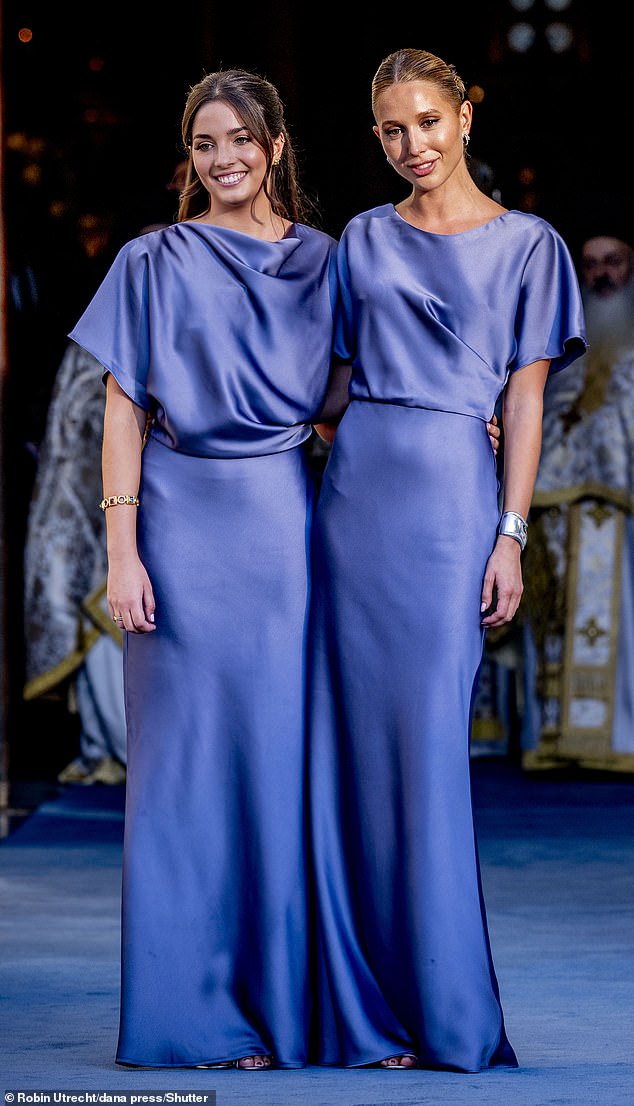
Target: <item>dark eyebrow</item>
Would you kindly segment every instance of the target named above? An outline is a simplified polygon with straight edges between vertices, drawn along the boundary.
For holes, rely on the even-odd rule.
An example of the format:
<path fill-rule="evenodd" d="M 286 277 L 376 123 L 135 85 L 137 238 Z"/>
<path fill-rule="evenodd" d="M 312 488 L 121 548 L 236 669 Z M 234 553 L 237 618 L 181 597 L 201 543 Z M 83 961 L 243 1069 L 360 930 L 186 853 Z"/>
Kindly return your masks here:
<path fill-rule="evenodd" d="M 226 132 L 228 136 L 230 136 L 246 131 L 248 132 L 248 128 L 245 126 L 234 128 Z M 211 135 L 203 133 L 199 133 L 192 136 L 195 139 L 211 139 Z"/>

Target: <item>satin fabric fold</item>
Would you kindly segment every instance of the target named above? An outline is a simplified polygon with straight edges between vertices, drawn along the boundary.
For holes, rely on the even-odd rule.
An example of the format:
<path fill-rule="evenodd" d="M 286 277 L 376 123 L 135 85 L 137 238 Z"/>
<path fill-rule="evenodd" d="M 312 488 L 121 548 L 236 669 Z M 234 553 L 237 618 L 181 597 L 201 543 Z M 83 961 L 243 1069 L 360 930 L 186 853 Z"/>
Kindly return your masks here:
<path fill-rule="evenodd" d="M 477 228 L 456 235 L 441 235 L 423 231 L 402 220 L 391 203 L 356 216 L 344 230 L 337 255 L 343 309 L 336 348 L 342 357 L 354 359 L 350 391 L 352 397 L 444 410 L 489 419 L 494 412 L 496 400 L 510 373 L 537 360 L 551 357 L 551 373 L 559 371 L 585 352 L 585 333 L 582 303 L 573 263 L 565 242 L 550 224 L 533 215 L 511 210 Z"/>
<path fill-rule="evenodd" d="M 309 588 L 307 552 L 315 494 L 302 448 L 258 458 L 205 460 L 176 453 L 151 440 L 144 453 L 138 545 L 155 591 L 157 631 L 147 636 L 126 635 L 124 671 L 128 725 L 128 770 L 124 845 L 122 995 L 117 1061 L 148 1066 L 189 1066 L 269 1052 L 283 1068 L 305 1063 L 309 1015 L 307 871 L 304 789 L 305 670 Z"/>
<path fill-rule="evenodd" d="M 329 1065 L 360 1066 L 406 1050 L 417 1054 L 424 1066 L 474 1071 L 495 1062 L 516 1062 L 506 1038 L 481 898 L 470 797 L 468 720 L 483 647 L 479 608 L 482 567 L 493 546 L 498 518 L 495 464 L 484 422 L 464 415 L 354 401 L 342 420 L 320 497 L 314 543 L 315 580 L 312 646 L 310 773 L 312 835 L 319 918 L 318 1062 Z M 449 481 L 460 490 L 447 502 L 437 492 Z"/>
<path fill-rule="evenodd" d="M 296 223 L 286 237 L 276 242 L 261 241 L 227 228 L 187 221 L 148 233 L 125 244 L 70 337 L 95 355 L 136 403 L 156 415 L 152 433 L 161 443 L 189 454 L 211 457 L 257 456 L 298 445 L 310 436 L 310 422 L 325 400 L 337 297 L 334 239 L 316 230 Z"/>

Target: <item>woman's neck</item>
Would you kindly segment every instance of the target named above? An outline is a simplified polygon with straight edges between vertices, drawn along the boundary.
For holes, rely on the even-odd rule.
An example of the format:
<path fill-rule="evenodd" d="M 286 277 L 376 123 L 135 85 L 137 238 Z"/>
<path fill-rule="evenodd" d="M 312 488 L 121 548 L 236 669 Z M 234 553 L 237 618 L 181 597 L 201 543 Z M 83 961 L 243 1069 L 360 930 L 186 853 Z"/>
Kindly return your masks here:
<path fill-rule="evenodd" d="M 278 241 L 283 237 L 291 224 L 273 212 L 269 205 L 265 210 L 253 211 L 249 208 L 225 209 L 219 212 L 209 211 L 193 220 L 202 223 L 219 226 L 234 230 L 252 237 L 269 241 Z"/>
<path fill-rule="evenodd" d="M 453 185 L 427 192 L 416 189 L 407 198 L 395 206 L 402 218 L 421 228 L 432 232 L 450 234 L 472 229 L 495 218 L 507 210 L 480 190 L 469 174 L 467 179 L 463 179 Z"/>

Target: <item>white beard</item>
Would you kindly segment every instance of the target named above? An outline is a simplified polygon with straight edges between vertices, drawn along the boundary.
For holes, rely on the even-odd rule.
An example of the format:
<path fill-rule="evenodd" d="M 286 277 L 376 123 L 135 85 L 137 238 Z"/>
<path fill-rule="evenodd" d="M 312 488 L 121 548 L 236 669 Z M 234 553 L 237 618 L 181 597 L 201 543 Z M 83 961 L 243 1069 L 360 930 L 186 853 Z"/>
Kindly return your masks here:
<path fill-rule="evenodd" d="M 588 341 L 590 350 L 594 356 L 604 355 L 611 359 L 617 351 L 634 342 L 634 276 L 625 286 L 614 291 L 609 295 L 599 296 L 589 288 L 583 291 L 583 298 Z"/>

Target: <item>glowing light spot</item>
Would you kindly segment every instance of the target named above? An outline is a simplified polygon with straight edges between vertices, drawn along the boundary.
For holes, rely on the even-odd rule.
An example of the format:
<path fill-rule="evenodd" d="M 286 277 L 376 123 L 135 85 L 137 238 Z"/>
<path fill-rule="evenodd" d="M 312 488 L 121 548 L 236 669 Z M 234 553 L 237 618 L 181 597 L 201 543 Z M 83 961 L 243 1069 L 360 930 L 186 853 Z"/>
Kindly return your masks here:
<path fill-rule="evenodd" d="M 531 48 L 535 41 L 536 35 L 535 29 L 530 23 L 524 22 L 519 22 L 514 24 L 510 27 L 507 35 L 509 46 L 515 51 L 519 53 L 525 53 Z"/>
<path fill-rule="evenodd" d="M 572 29 L 568 24 L 560 22 L 552 22 L 545 27 L 545 35 L 550 49 L 555 53 L 563 53 L 572 46 L 574 39 L 574 35 Z"/>
<path fill-rule="evenodd" d="M 25 184 L 31 187 L 37 186 L 41 183 L 42 177 L 42 171 L 40 166 L 34 163 L 30 163 L 24 167 L 22 174 L 22 178 Z"/>

